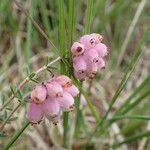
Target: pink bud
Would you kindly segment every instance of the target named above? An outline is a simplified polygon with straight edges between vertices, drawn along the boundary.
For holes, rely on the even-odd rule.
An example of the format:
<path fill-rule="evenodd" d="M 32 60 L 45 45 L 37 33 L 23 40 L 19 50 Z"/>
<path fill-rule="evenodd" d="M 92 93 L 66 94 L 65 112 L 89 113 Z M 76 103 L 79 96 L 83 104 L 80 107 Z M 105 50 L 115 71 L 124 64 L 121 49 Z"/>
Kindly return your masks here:
<path fill-rule="evenodd" d="M 81 74 L 84 74 L 86 71 L 87 65 L 83 57 L 84 56 L 80 56 L 78 57 L 74 57 L 73 60 L 73 66 L 75 71 Z"/>
<path fill-rule="evenodd" d="M 41 104 L 37 104 L 33 102 L 31 103 L 30 104 L 27 112 L 27 116 L 29 120 L 32 124 L 36 124 L 40 122 L 43 116 L 42 105 Z"/>
<path fill-rule="evenodd" d="M 85 59 L 87 63 L 94 63 L 92 62 L 97 63 L 99 62 L 99 58 L 98 53 L 95 49 L 92 48 L 90 49 L 86 51 L 85 51 L 84 55 L 84 59 Z"/>
<path fill-rule="evenodd" d="M 83 54 L 84 50 L 84 45 L 82 45 L 82 44 L 78 42 L 74 42 L 71 48 L 71 51 L 74 56 L 78 56 L 82 54 Z"/>
<path fill-rule="evenodd" d="M 89 34 L 95 39 L 95 43 L 97 44 L 101 42 L 103 38 L 100 34 L 95 33 L 91 33 L 93 34 Z"/>
<path fill-rule="evenodd" d="M 83 44 L 85 49 L 87 50 L 94 47 L 96 43 L 94 42 L 96 42 L 94 38 L 92 37 L 94 36 L 89 35 L 85 35 L 80 38 L 80 43 Z"/>
<path fill-rule="evenodd" d="M 78 79 L 82 81 L 84 81 L 86 77 L 86 72 L 82 73 L 81 73 L 74 71 L 74 76 Z"/>
<path fill-rule="evenodd" d="M 61 108 L 65 111 L 73 111 L 74 107 L 74 100 L 72 96 L 70 96 L 72 95 L 67 92 L 64 92 L 63 95 L 63 97 L 55 99 L 59 102 Z"/>
<path fill-rule="evenodd" d="M 31 97 L 32 101 L 38 104 L 39 103 L 41 103 L 46 99 L 47 93 L 46 89 L 44 85 L 38 85 L 32 90 L 31 95 Z"/>
<path fill-rule="evenodd" d="M 108 52 L 107 47 L 105 44 L 101 43 L 97 44 L 94 48 L 98 53 L 99 57 L 103 57 L 107 56 Z"/>
<path fill-rule="evenodd" d="M 79 92 L 78 88 L 74 85 L 70 86 L 72 87 L 64 88 L 64 91 L 69 93 L 70 94 L 74 97 L 78 95 L 79 93 Z"/>
<path fill-rule="evenodd" d="M 54 123 L 55 125 L 58 121 L 59 117 L 60 106 L 57 100 L 53 99 L 52 99 L 48 97 L 44 102 L 42 105 L 43 111 L 45 115 L 47 118 L 48 119 Z"/>
<path fill-rule="evenodd" d="M 70 87 L 72 85 L 72 81 L 71 80 L 68 76 L 62 75 L 59 76 L 54 79 L 54 80 L 59 83 L 62 87 Z"/>
<path fill-rule="evenodd" d="M 48 96 L 52 98 L 59 97 L 61 97 L 63 94 L 63 90 L 61 86 L 58 82 L 54 81 L 50 81 L 52 82 L 48 82 L 46 85 Z"/>

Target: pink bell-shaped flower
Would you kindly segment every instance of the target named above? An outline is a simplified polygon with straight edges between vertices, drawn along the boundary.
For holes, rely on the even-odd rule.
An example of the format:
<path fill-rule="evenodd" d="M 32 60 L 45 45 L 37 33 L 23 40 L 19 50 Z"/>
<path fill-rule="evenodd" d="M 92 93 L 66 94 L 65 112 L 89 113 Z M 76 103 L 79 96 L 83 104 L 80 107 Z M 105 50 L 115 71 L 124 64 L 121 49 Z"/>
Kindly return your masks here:
<path fill-rule="evenodd" d="M 58 101 L 54 99 L 51 99 L 49 96 L 44 102 L 42 105 L 42 108 L 45 115 L 47 119 L 48 119 L 54 123 L 55 124 L 59 123 L 58 122 L 60 109 L 60 105 Z"/>
<path fill-rule="evenodd" d="M 63 89 L 61 85 L 57 82 L 56 81 L 53 81 L 46 83 L 47 93 L 49 97 L 53 98 L 57 97 L 61 97 L 63 94 Z"/>
<path fill-rule="evenodd" d="M 40 122 L 43 116 L 42 104 L 41 106 L 41 104 L 37 104 L 33 102 L 31 103 L 30 104 L 27 112 L 27 116 L 31 124 L 36 124 Z"/>
<path fill-rule="evenodd" d="M 59 83 L 62 87 L 70 87 L 72 85 L 72 81 L 71 80 L 68 76 L 64 75 L 60 75 L 60 76 L 54 78 L 55 81 Z"/>
<path fill-rule="evenodd" d="M 72 55 L 74 56 L 78 56 L 84 53 L 84 45 L 82 45 L 82 44 L 78 42 L 74 42 L 71 48 Z"/>
<path fill-rule="evenodd" d="M 79 41 L 80 41 L 80 43 L 84 45 L 85 50 L 87 50 L 91 48 L 95 47 L 96 43 L 95 38 L 93 36 L 89 35 L 85 35 L 81 37 Z"/>
<path fill-rule="evenodd" d="M 97 63 L 99 62 L 99 58 L 98 53 L 95 49 L 91 48 L 93 49 L 90 49 L 86 51 L 85 51 L 84 55 L 84 59 L 85 59 L 87 63 L 94 63 L 92 62 Z"/>
<path fill-rule="evenodd" d="M 101 43 L 97 44 L 94 48 L 98 53 L 99 57 L 104 57 L 108 55 L 108 53 L 107 46 L 105 44 Z"/>
<path fill-rule="evenodd" d="M 84 56 L 80 56 L 78 57 L 74 57 L 73 60 L 73 66 L 75 71 L 82 74 L 83 73 L 85 73 L 87 68 L 87 65 L 83 57 Z"/>
<path fill-rule="evenodd" d="M 63 96 L 64 97 L 56 98 L 56 101 L 58 101 L 60 105 L 60 106 L 63 110 L 68 112 L 73 111 L 75 105 L 74 104 L 74 99 L 71 94 L 67 93 L 69 92 L 65 92 L 64 91 Z"/>
<path fill-rule="evenodd" d="M 93 34 L 89 34 L 95 39 L 95 43 L 97 44 L 100 43 L 103 39 L 103 37 L 99 34 L 95 33 L 91 33 Z"/>
<path fill-rule="evenodd" d="M 32 101 L 38 104 L 41 103 L 46 99 L 47 93 L 46 89 L 44 85 L 38 85 L 32 90 L 31 95 L 31 97 Z"/>
<path fill-rule="evenodd" d="M 64 91 L 69 93 L 70 94 L 74 97 L 78 95 L 79 93 L 79 92 L 78 88 L 74 85 L 71 86 L 66 88 L 64 88 Z"/>

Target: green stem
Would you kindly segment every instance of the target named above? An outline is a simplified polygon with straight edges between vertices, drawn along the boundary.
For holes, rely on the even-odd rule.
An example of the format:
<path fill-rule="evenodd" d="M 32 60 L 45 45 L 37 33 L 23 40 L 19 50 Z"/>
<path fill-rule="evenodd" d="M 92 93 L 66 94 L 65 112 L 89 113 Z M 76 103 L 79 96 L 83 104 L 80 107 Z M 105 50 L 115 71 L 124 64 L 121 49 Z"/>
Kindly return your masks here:
<path fill-rule="evenodd" d="M 6 143 L 6 147 L 5 145 L 4 150 L 8 150 L 16 141 L 21 135 L 27 127 L 28 127 L 29 123 L 30 122 L 26 121 L 22 128 L 20 130 L 16 131 L 16 132 L 9 142 L 8 143 L 7 145 Z"/>
<path fill-rule="evenodd" d="M 127 143 L 129 143 L 142 138 L 145 137 L 149 137 L 150 135 L 150 130 L 140 133 L 137 134 L 129 137 L 127 138 L 123 141 L 119 143 L 112 146 L 114 148 L 116 148 L 121 145 Z"/>

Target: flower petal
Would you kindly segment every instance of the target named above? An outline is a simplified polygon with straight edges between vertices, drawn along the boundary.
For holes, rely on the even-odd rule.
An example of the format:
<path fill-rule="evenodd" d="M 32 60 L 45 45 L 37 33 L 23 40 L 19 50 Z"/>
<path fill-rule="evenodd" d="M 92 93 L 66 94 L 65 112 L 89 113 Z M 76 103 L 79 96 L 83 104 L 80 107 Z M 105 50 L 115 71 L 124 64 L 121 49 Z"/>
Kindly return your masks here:
<path fill-rule="evenodd" d="M 33 101 L 36 103 L 41 103 L 45 100 L 47 95 L 47 91 L 44 85 L 38 85 L 32 90 L 31 95 L 32 102 Z"/>
<path fill-rule="evenodd" d="M 107 56 L 108 52 L 107 47 L 105 44 L 101 43 L 97 44 L 94 48 L 98 53 L 99 57 L 103 57 Z"/>
<path fill-rule="evenodd" d="M 64 97 L 58 98 L 57 99 L 59 103 L 61 108 L 65 111 L 73 111 L 74 107 L 74 100 L 72 96 L 70 96 L 72 95 L 67 92 L 65 92 L 64 91 L 63 96 Z"/>
<path fill-rule="evenodd" d="M 74 85 L 70 86 L 72 87 L 64 88 L 64 91 L 69 93 L 70 94 L 74 97 L 78 95 L 79 93 L 79 92 L 78 88 Z"/>
<path fill-rule="evenodd" d="M 40 122 L 43 116 L 43 113 L 41 104 L 37 104 L 33 102 L 31 103 L 30 104 L 27 112 L 27 116 L 29 120 L 31 123 L 35 123 L 35 124 Z"/>
<path fill-rule="evenodd" d="M 63 89 L 61 85 L 57 82 L 55 81 L 50 82 L 46 83 L 47 92 L 49 97 L 53 98 L 57 97 L 61 97 L 63 94 Z"/>
<path fill-rule="evenodd" d="M 79 56 L 79 55 L 83 54 L 84 50 L 84 45 L 78 42 L 74 42 L 71 48 L 71 51 L 74 56 Z"/>

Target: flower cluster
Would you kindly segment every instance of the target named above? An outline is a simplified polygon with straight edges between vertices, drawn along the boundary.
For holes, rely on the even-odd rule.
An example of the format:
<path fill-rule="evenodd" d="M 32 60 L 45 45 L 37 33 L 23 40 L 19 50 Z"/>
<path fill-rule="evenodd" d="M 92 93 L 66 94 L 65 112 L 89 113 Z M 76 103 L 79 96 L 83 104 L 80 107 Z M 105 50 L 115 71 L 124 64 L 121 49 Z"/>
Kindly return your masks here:
<path fill-rule="evenodd" d="M 100 69 L 105 68 L 105 62 L 103 58 L 108 54 L 107 46 L 105 44 L 101 43 L 102 41 L 102 36 L 99 34 L 93 33 L 91 34 L 82 36 L 79 40 L 79 42 L 74 42 L 71 48 L 71 51 L 73 59 L 73 63 L 74 73 L 75 77 L 79 79 L 80 80 L 85 80 L 86 77 L 93 78 L 96 74 L 99 68 Z"/>
<path fill-rule="evenodd" d="M 32 90 L 31 95 L 31 99 L 32 101 L 29 106 L 27 114 L 28 118 L 31 123 L 32 124 L 36 124 L 40 122 L 44 116 L 55 124 L 57 124 L 59 117 L 60 110 L 67 111 L 72 111 L 74 108 L 74 98 L 72 98 L 76 96 L 80 93 L 79 92 L 78 88 L 74 85 L 72 83 L 71 79 L 68 77 L 64 75 L 59 76 L 55 77 L 54 77 L 50 80 L 46 82 L 41 85 L 38 85 Z M 82 95 L 82 99 L 84 100 L 84 98 Z"/>

